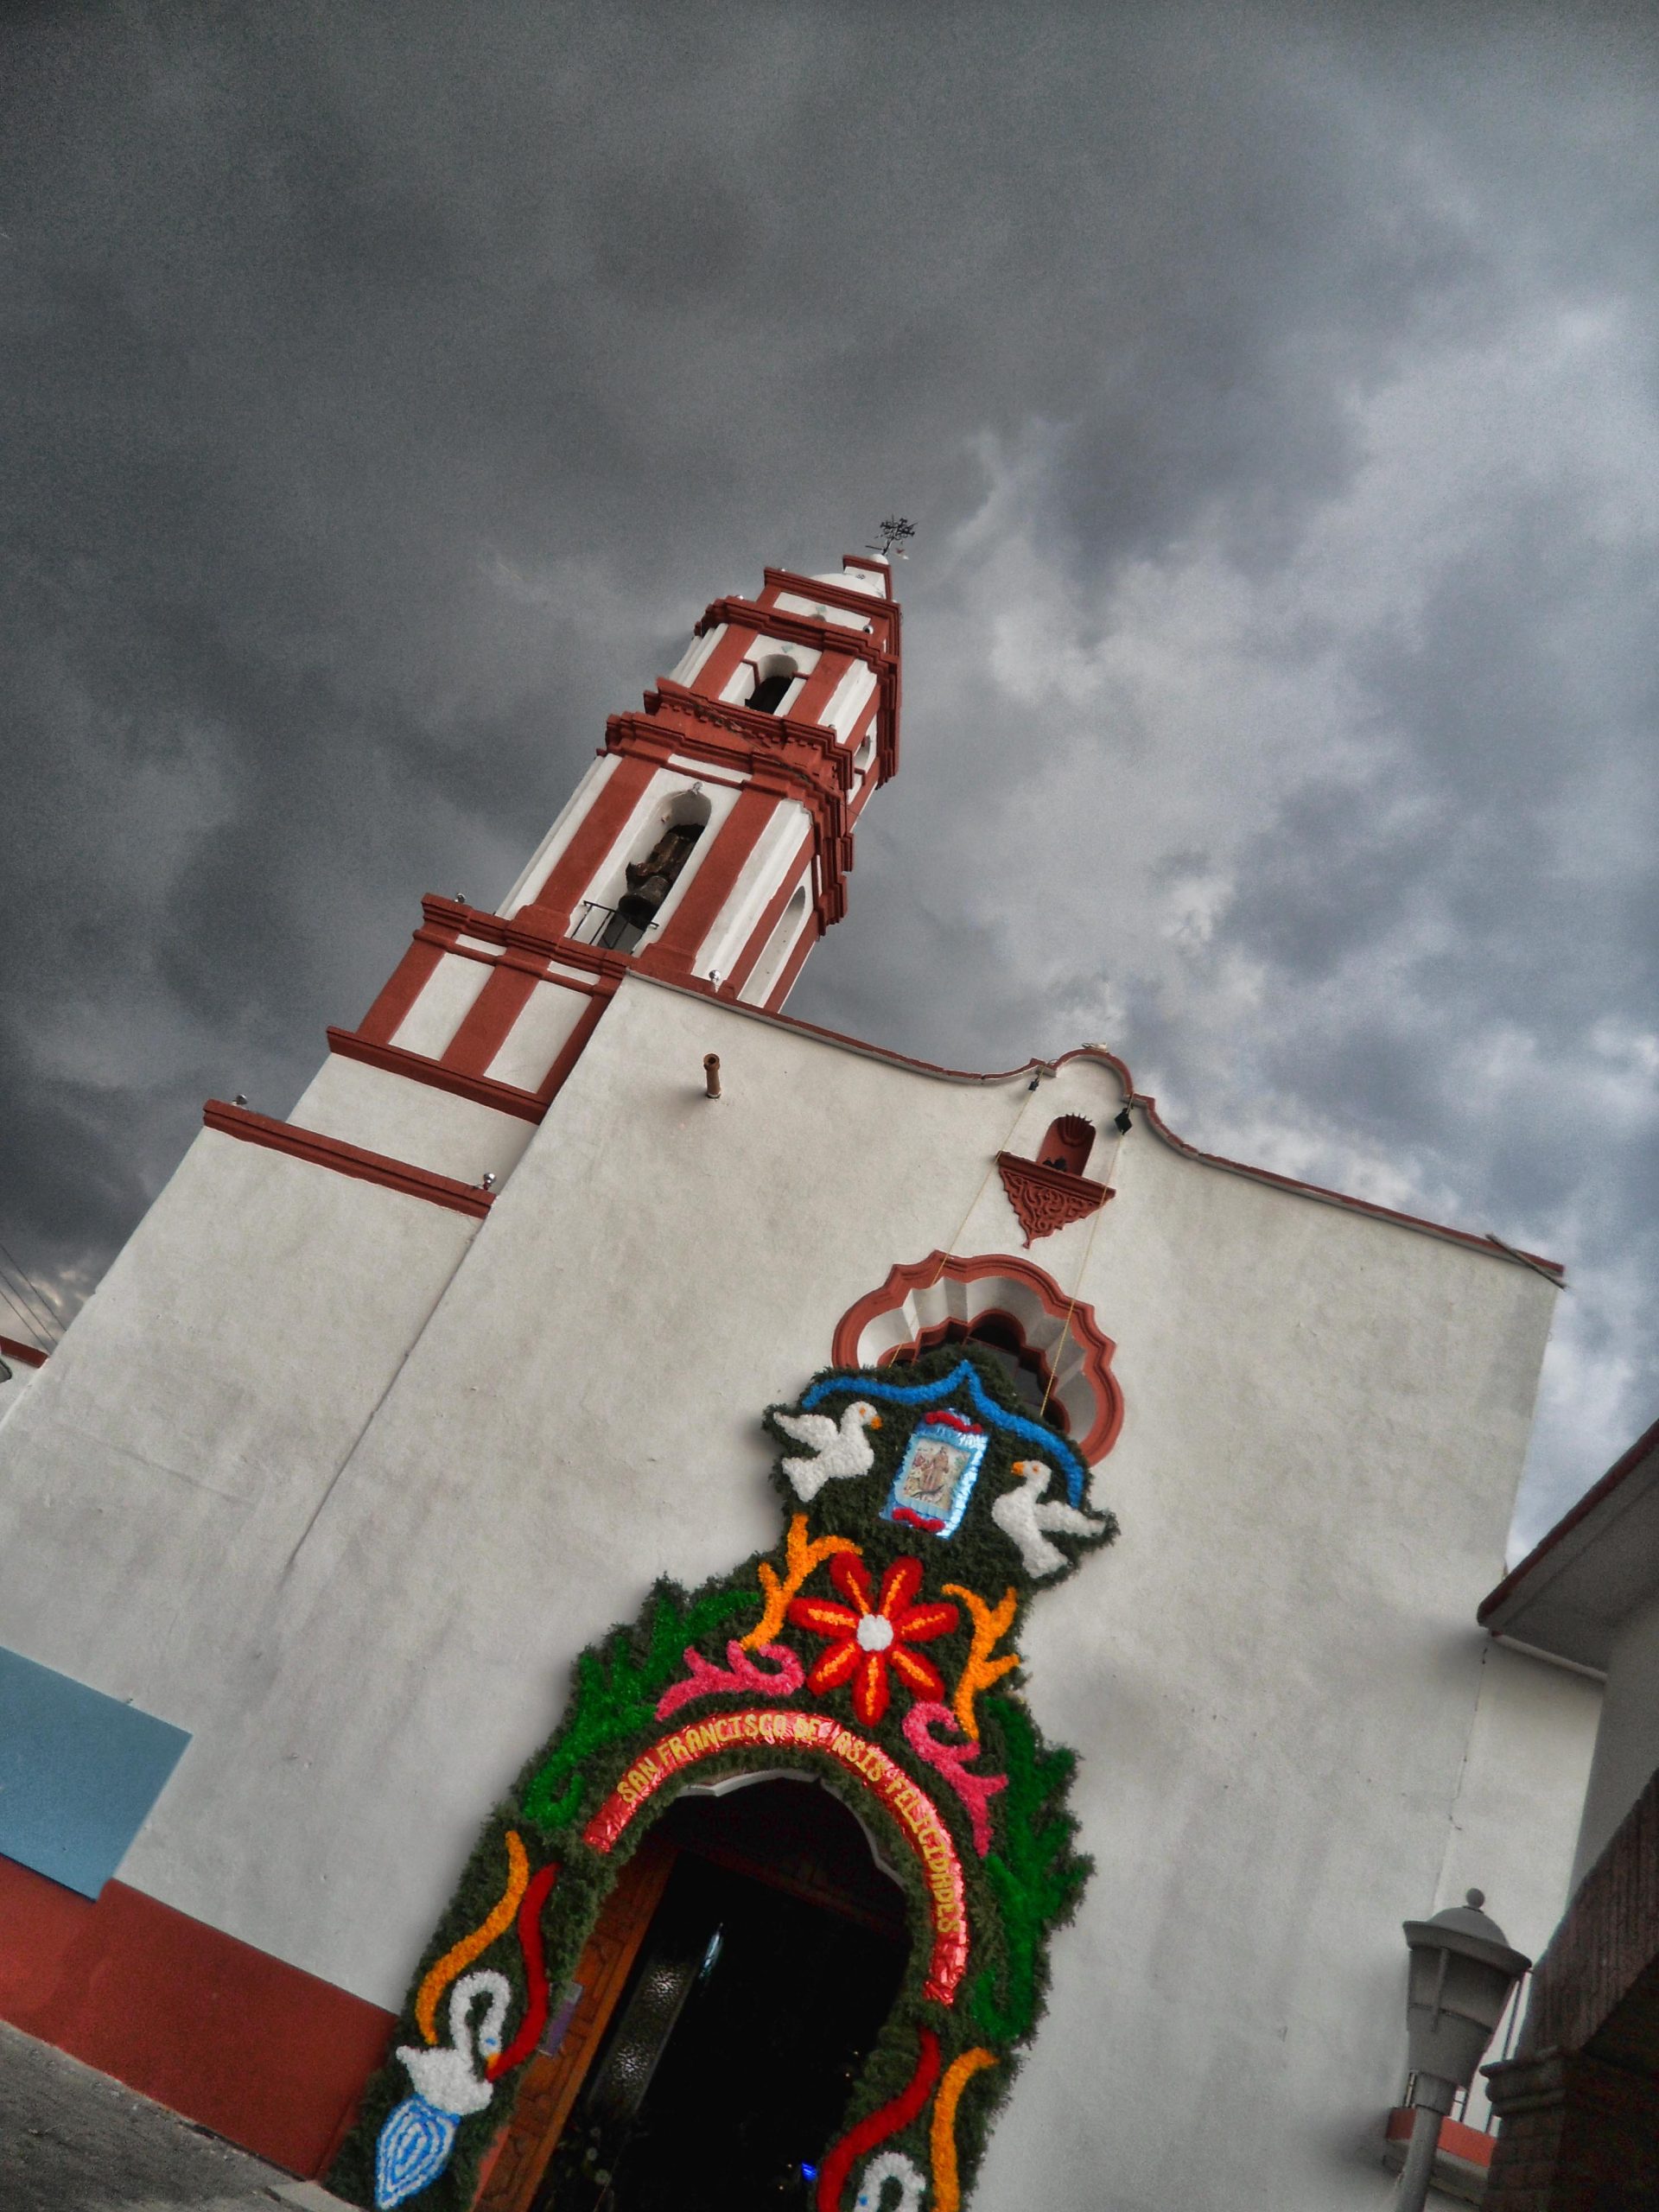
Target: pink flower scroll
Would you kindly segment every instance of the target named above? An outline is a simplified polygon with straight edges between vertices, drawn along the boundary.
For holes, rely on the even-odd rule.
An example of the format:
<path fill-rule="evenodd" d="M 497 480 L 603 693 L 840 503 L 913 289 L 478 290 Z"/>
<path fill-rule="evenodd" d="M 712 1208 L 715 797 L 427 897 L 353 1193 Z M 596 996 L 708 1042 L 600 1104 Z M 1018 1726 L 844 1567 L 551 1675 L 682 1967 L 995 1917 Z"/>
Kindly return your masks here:
<path fill-rule="evenodd" d="M 758 1694 L 779 1699 L 794 1694 L 802 1686 L 805 1675 L 801 1662 L 788 1648 L 778 1643 L 764 1643 L 753 1656 L 734 1639 L 727 1647 L 728 1668 L 720 1668 L 688 1646 L 683 1656 L 689 1674 L 666 1689 L 655 1711 L 658 1719 L 665 1719 L 685 1703 L 704 1696 Z M 756 1656 L 773 1661 L 776 1671 L 769 1671 L 753 1663 Z"/>
<path fill-rule="evenodd" d="M 976 1853 L 982 1858 L 988 1853 L 992 1839 L 988 1800 L 1008 1785 L 1007 1775 L 982 1776 L 967 1771 L 968 1765 L 979 1757 L 980 1745 L 965 1737 L 950 1708 L 938 1701 L 919 1701 L 912 1704 L 903 1722 L 903 1732 L 912 1750 L 945 1779 L 968 1812 Z M 932 1731 L 942 1726 L 962 1739 L 957 1742 L 939 1742 Z"/>

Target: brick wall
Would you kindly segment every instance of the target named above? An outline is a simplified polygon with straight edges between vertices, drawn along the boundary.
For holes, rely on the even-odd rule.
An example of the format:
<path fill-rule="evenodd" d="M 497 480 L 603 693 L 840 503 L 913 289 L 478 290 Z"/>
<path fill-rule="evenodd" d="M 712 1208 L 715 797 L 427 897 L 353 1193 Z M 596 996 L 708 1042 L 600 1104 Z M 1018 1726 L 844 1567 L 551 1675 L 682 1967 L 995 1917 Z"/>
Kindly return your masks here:
<path fill-rule="evenodd" d="M 1530 2002 L 1516 2057 L 1488 2071 L 1492 2106 L 1501 2122 L 1485 2195 L 1484 2212 L 1653 2212 L 1659 2204 L 1659 1779 L 1656 1773 L 1582 1884 L 1534 1975 Z"/>

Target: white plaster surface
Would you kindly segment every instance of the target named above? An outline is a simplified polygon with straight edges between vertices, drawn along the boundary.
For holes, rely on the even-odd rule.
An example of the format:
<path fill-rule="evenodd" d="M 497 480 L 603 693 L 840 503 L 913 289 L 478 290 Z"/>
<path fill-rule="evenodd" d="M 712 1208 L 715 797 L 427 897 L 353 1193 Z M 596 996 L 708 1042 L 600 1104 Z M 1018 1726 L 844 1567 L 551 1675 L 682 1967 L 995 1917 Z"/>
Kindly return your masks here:
<path fill-rule="evenodd" d="M 1659 1766 L 1659 1590 L 1633 1609 L 1620 1627 L 1610 1656 L 1602 1717 L 1585 1803 L 1573 1875 L 1575 1885 L 1588 1872 Z"/>
<path fill-rule="evenodd" d="M 810 918 L 807 887 L 804 881 L 795 890 L 779 918 L 761 954 L 740 995 L 745 1004 L 765 1005 Z"/>
<path fill-rule="evenodd" d="M 713 626 L 702 635 L 692 638 L 681 658 L 671 673 L 671 680 L 690 687 L 724 634 L 727 626 L 724 623 Z"/>
<path fill-rule="evenodd" d="M 798 594 L 781 592 L 773 603 L 779 611 L 806 615 L 810 618 L 827 621 L 831 625 L 868 633 L 872 626 L 869 618 L 859 616 L 850 610 L 823 601 L 810 600 Z M 864 588 L 850 577 L 818 579 Z"/>
<path fill-rule="evenodd" d="M 557 1055 L 591 1004 L 589 995 L 550 982 L 538 984 L 525 1003 L 486 1071 L 493 1079 L 534 1091 L 544 1082 Z"/>
<path fill-rule="evenodd" d="M 740 870 L 725 902 L 699 947 L 693 966 L 697 976 L 728 975 L 757 928 L 766 907 L 785 880 L 785 872 L 795 863 L 812 824 L 806 809 L 795 800 L 777 800 L 755 844 Z"/>
<path fill-rule="evenodd" d="M 603 752 L 588 766 L 498 912 L 505 916 L 512 917 L 542 884 L 570 842 L 578 823 L 588 813 L 602 787 L 615 771 L 619 755 Z"/>
<path fill-rule="evenodd" d="M 634 977 L 625 982 L 484 1225 L 221 1139 L 204 1138 L 68 1338 L 61 1376 L 0 1433 L 0 1588 L 9 1641 L 197 1732 L 123 1876 L 184 1910 L 382 2004 L 394 2005 L 489 1806 L 557 1719 L 573 1656 L 667 1572 L 692 1585 L 780 1534 L 757 1414 L 824 1363 L 836 1318 L 899 1262 L 939 1249 L 1020 1254 L 1020 1234 L 990 1163 L 1073 1110 L 1106 1128 L 1121 1096 L 1103 1062 L 1073 1061 L 1054 1080 L 951 1084 Z M 1030 1255 L 1114 1337 L 1127 1419 L 1094 1489 L 1122 1518 L 1121 1542 L 1034 1605 L 1026 1652 L 1039 1719 L 1083 1755 L 1074 1803 L 1098 1869 L 1079 1919 L 1056 1941 L 1052 2010 L 990 2148 L 979 2212 L 1227 2212 L 1262 2202 L 1292 2212 L 1382 2205 L 1379 2127 L 1403 2070 L 1402 1921 L 1477 1879 L 1518 1941 L 1563 1897 L 1594 1687 L 1487 1649 L 1472 1615 L 1497 1575 L 1554 1293 L 1535 1273 L 1450 1243 L 1182 1159 L 1143 1122 L 1122 1152 L 1115 1203 Z M 721 1053 L 723 1098 L 703 1096 L 702 1058 Z"/>
<path fill-rule="evenodd" d="M 440 1058 L 493 974 L 493 963 L 452 952 L 444 952 L 391 1040 L 395 1046 L 429 1058 Z"/>
<path fill-rule="evenodd" d="M 308 1128 L 456 1179 L 475 1184 L 486 1170 L 503 1181 L 516 1165 L 532 1134 L 534 1124 L 408 1077 L 339 1054 L 331 1054 L 287 1118 L 293 1126 Z"/>
<path fill-rule="evenodd" d="M 822 720 L 834 729 L 842 742 L 849 738 L 874 694 L 878 683 L 874 670 L 861 660 L 851 664 L 837 686 Z"/>

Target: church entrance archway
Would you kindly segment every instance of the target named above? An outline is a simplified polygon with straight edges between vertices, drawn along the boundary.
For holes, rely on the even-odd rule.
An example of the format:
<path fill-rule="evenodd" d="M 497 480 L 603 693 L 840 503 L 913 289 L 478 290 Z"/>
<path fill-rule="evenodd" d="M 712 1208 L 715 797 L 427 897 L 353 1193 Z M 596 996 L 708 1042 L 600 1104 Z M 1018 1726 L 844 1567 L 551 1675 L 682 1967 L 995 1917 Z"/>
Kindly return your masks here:
<path fill-rule="evenodd" d="M 529 2067 L 505 2140 L 479 2197 L 480 2212 L 714 2212 L 810 2204 L 819 2156 L 836 2136 L 850 2089 L 899 1992 L 910 1952 L 905 1895 L 860 1821 L 832 1792 L 805 1777 L 773 1773 L 734 1778 L 709 1791 L 686 1790 L 659 1819 L 618 1883 L 565 1997 L 567 2019 L 555 2046 Z M 709 2133 L 718 2114 L 718 2157 Z"/>

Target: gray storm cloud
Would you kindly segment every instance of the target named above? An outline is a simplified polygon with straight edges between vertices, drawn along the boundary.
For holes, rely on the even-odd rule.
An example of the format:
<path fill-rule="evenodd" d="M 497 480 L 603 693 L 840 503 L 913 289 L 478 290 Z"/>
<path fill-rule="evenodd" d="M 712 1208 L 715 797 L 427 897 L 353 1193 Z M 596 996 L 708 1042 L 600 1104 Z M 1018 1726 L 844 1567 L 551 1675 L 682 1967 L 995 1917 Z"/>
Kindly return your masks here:
<path fill-rule="evenodd" d="M 1659 89 L 1646 15 L 1517 8 L 1042 7 L 39 12 L 0 33 L 0 391 L 6 410 L 3 861 L 8 895 L 0 1236 L 69 1306 L 93 1281 L 188 1141 L 208 1091 L 284 1111 L 316 1062 L 325 1021 L 355 1019 L 397 957 L 427 887 L 499 897 L 617 709 L 670 663 L 703 601 L 776 561 L 822 568 L 896 505 L 923 526 L 906 572 L 906 770 L 861 832 L 850 918 L 815 957 L 791 1011 L 958 1065 L 995 1065 L 1103 1037 L 1194 1141 L 1547 1250 L 1570 1262 L 1517 1537 L 1534 1535 L 1656 1410 L 1656 703 L 1651 652 L 1659 514 L 1655 327 Z"/>

